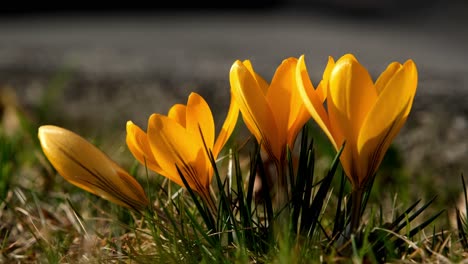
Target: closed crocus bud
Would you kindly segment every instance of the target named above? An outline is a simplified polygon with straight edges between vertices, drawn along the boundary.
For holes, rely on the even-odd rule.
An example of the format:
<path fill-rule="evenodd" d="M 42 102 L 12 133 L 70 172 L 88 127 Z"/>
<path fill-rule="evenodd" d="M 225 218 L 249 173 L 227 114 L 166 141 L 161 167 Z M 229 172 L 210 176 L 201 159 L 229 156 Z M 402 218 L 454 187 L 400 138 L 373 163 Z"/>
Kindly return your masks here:
<path fill-rule="evenodd" d="M 300 57 L 296 70 L 298 89 L 305 105 L 311 116 L 328 137 L 337 151 L 346 140 L 346 144 L 340 157 L 343 168 L 355 189 L 362 189 L 372 179 L 381 163 L 386 152 L 406 121 L 410 113 L 417 88 L 418 76 L 416 65 L 411 59 L 402 64 L 398 62 L 392 62 L 388 66 L 374 82 L 367 70 L 352 54 L 346 54 L 335 63 L 331 57 L 318 88 L 314 89 L 307 73 L 304 56 Z"/>
<path fill-rule="evenodd" d="M 38 131 L 38 135 L 44 154 L 59 174 L 71 183 L 85 190 L 112 202 L 119 205 L 136 210 L 143 210 L 149 203 L 144 191 L 140 184 L 127 172 L 96 147 L 80 136 L 73 132 L 63 128 L 51 125 L 40 126 Z"/>

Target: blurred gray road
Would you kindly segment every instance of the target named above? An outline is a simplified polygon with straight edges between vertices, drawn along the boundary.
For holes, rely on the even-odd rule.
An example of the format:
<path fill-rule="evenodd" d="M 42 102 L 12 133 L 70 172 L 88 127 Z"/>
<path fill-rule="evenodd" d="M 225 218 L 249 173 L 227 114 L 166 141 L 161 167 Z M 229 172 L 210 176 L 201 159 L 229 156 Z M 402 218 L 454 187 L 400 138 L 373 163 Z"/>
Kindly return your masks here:
<path fill-rule="evenodd" d="M 437 155 L 443 165 L 468 159 L 468 105 L 468 52 L 467 44 L 468 10 L 462 1 L 441 2 L 435 6 L 404 10 L 403 1 L 400 15 L 396 9 L 382 16 L 353 16 L 299 3 L 261 10 L 201 11 L 187 12 L 157 12 L 111 15 L 76 14 L 72 15 L 9 17 L 0 19 L 0 86 L 9 85 L 17 91 L 20 101 L 32 109 L 38 106 L 61 72 L 68 71 L 72 73 L 64 82 L 65 88 L 56 96 L 65 108 L 60 108 L 70 119 L 91 123 L 100 128 L 117 127 L 123 130 L 126 121 L 130 119 L 145 127 L 147 117 L 154 112 L 165 112 L 173 103 L 184 102 L 191 91 L 199 91 L 221 114 L 227 107 L 229 88 L 228 71 L 235 60 L 250 59 L 256 70 L 269 79 L 280 62 L 287 57 L 305 54 L 310 74 L 317 83 L 329 55 L 336 57 L 353 52 L 375 77 L 392 61 L 414 60 L 418 66 L 420 79 L 413 113 L 398 142 L 411 153 L 416 152 L 413 164 L 423 163 Z"/>
<path fill-rule="evenodd" d="M 268 79 L 283 58 L 306 54 L 309 72 L 317 81 L 329 55 L 336 58 L 348 52 L 353 53 L 375 76 L 394 60 L 402 62 L 411 57 L 418 65 L 421 80 L 418 95 L 431 94 L 458 94 L 463 95 L 467 94 L 468 58 L 467 44 L 468 9 L 462 4 L 449 6 L 439 5 L 429 8 L 419 8 L 400 15 L 396 13 L 380 17 L 354 17 L 308 6 L 303 7 L 297 4 L 249 12 L 243 10 L 208 12 L 159 12 L 144 14 L 113 15 L 73 15 L 10 17 L 0 21 L 0 84 L 11 83 L 9 75 L 24 77 L 37 76 L 42 73 L 52 74 L 67 69 L 82 74 L 84 79 L 95 80 L 113 79 L 135 80 L 135 86 L 128 85 L 127 89 L 132 92 L 144 92 L 136 85 L 143 80 L 164 79 L 181 87 L 159 87 L 165 91 L 177 88 L 183 97 L 190 90 L 205 88 L 185 87 L 184 81 L 221 82 L 228 86 L 228 69 L 236 59 L 251 59 L 255 68 Z M 36 92 L 27 91 L 32 87 L 14 87 L 20 91 L 22 100 L 33 103 L 38 97 Z M 213 91 L 221 96 L 227 94 L 227 88 L 222 91 Z M 88 89 L 82 93 L 95 93 Z M 70 96 L 78 95 L 76 91 Z"/>

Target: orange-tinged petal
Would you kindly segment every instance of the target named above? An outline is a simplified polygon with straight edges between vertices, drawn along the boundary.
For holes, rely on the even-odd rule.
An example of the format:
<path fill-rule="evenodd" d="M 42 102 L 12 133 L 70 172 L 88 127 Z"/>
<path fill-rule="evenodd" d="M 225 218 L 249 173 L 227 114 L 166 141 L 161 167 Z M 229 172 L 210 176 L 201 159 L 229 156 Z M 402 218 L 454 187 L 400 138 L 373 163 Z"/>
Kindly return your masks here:
<path fill-rule="evenodd" d="M 349 53 L 344 55 L 339 59 L 342 60 L 340 59 L 347 60 L 351 60 L 357 62 L 358 62 L 358 61 L 354 55 Z"/>
<path fill-rule="evenodd" d="M 177 121 L 181 126 L 186 127 L 186 106 L 182 104 L 176 104 L 172 106 L 168 112 L 168 117 L 172 118 L 173 119 Z"/>
<path fill-rule="evenodd" d="M 304 125 L 311 117 L 308 111 L 305 106 L 299 91 L 297 88 L 298 82 L 296 73 L 296 69 L 299 61 L 295 58 L 295 66 L 291 70 L 290 74 L 294 77 L 294 83 L 290 86 L 291 91 L 290 110 L 288 120 L 287 143 L 290 148 L 293 148 L 297 135 Z"/>
<path fill-rule="evenodd" d="M 205 173 L 207 170 L 206 165 L 204 148 L 200 143 L 199 136 L 188 132 L 188 131 L 173 119 L 159 114 L 152 114 L 149 119 L 148 134 L 150 144 L 152 151 L 161 167 L 165 172 L 164 176 L 181 186 L 184 186 L 177 170 L 177 166 L 183 172 L 185 177 L 191 188 L 200 192 L 200 183 L 204 184 L 209 181 L 208 177 Z"/>
<path fill-rule="evenodd" d="M 112 202 L 125 207 L 140 210 L 147 206 L 149 202 L 142 187 L 134 178 L 96 147 L 80 136 L 73 132 L 60 127 L 49 125 L 39 127 L 38 136 L 44 153 L 59 174 L 71 183 L 85 190 Z"/>
<path fill-rule="evenodd" d="M 338 60 L 330 76 L 328 100 L 327 101 L 329 117 L 332 127 L 337 127 L 342 132 L 348 145 L 354 145 L 357 139 L 358 133 L 367 114 L 377 99 L 377 94 L 370 76 L 367 70 L 355 59 L 347 56 Z"/>
<path fill-rule="evenodd" d="M 375 173 L 381 162 L 389 146 L 405 122 L 412 105 L 417 86 L 417 71 L 413 61 L 408 61 L 393 74 L 380 94 L 376 103 L 369 113 L 364 123 L 358 139 L 358 150 L 363 170 L 360 174 L 362 178 L 361 181 Z"/>
<path fill-rule="evenodd" d="M 126 138 L 126 143 L 130 151 L 133 155 L 141 164 L 146 166 L 157 173 L 161 173 L 162 171 L 161 167 L 158 164 L 150 148 L 148 139 L 146 134 L 141 128 L 136 125 L 131 121 L 127 121 L 126 128 L 127 133 Z"/>
<path fill-rule="evenodd" d="M 361 165 L 358 161 L 357 146 L 357 139 L 363 122 L 369 111 L 377 99 L 377 93 L 370 76 L 367 70 L 351 55 L 345 55 L 337 61 L 330 76 L 327 101 L 329 119 L 331 127 L 337 131 L 333 133 L 342 135 L 344 141 L 346 141 L 346 145 L 340 157 L 344 169 L 354 184 L 358 183 L 359 173 Z M 341 146 L 343 142 L 337 141 L 337 146 Z"/>
<path fill-rule="evenodd" d="M 219 133 L 214 146 L 213 149 L 213 154 L 216 159 L 223 147 L 226 143 L 234 130 L 238 120 L 239 113 L 239 109 L 231 92 L 231 99 L 230 104 L 226 118 Z"/>
<path fill-rule="evenodd" d="M 242 63 L 249 71 L 253 77 L 256 81 L 258 85 L 261 89 L 264 95 L 266 95 L 269 88 L 269 86 L 268 82 L 263 79 L 260 75 L 255 72 L 251 63 L 250 60 L 244 60 Z"/>
<path fill-rule="evenodd" d="M 334 60 L 330 55 L 328 59 L 327 65 L 322 76 L 322 79 L 319 84 L 316 90 L 317 93 L 322 102 L 324 102 L 327 97 L 328 88 L 329 78 L 331 74 L 332 70 L 335 65 L 335 61 Z"/>
<path fill-rule="evenodd" d="M 387 84 L 388 82 L 393 76 L 402 66 L 401 64 L 397 62 L 392 62 L 394 63 L 389 64 L 385 71 L 381 73 L 381 74 L 375 83 L 375 87 L 378 94 L 380 94 Z"/>
<path fill-rule="evenodd" d="M 413 100 L 416 92 L 417 84 L 417 70 L 415 65 L 411 60 L 403 65 L 393 76 L 386 85 L 375 104 L 369 113 L 363 125 L 362 131 L 359 136 L 359 142 L 362 143 L 369 139 L 377 137 L 396 120 L 398 116 L 405 117 L 408 115 Z"/>
<path fill-rule="evenodd" d="M 355 161 L 357 153 L 355 143 L 353 145 L 353 140 L 348 141 L 345 137 L 345 132 L 343 132 L 339 126 L 333 126 L 331 120 L 330 122 L 330 131 L 333 136 L 334 140 L 334 146 L 337 151 L 346 143 L 346 144 L 340 156 L 340 160 L 344 171 L 349 178 L 353 187 L 357 182 L 357 174 L 358 168 L 354 165 L 356 165 Z M 329 115 L 329 121 L 334 117 Z M 330 94 L 330 86 L 327 93 Z M 331 106 L 328 104 L 329 112 Z"/>
<path fill-rule="evenodd" d="M 236 61 L 231 67 L 230 76 L 231 90 L 234 97 L 242 114 L 244 121 L 251 132 L 256 138 L 258 142 L 261 142 L 270 156 L 279 159 L 282 151 L 274 142 L 278 142 L 278 130 L 271 110 L 268 103 L 256 81 L 245 66 L 240 61 Z"/>
<path fill-rule="evenodd" d="M 311 117 L 309 112 L 308 111 L 304 106 L 301 98 L 297 99 L 302 101 L 296 103 L 301 105 L 296 111 L 294 118 L 290 119 L 290 124 L 288 128 L 287 135 L 287 142 L 288 146 L 292 149 L 293 148 L 298 134 L 305 124 L 310 118 Z"/>
<path fill-rule="evenodd" d="M 257 140 L 260 142 L 261 136 L 261 134 L 255 126 L 255 123 L 253 119 L 248 116 L 243 116 L 243 119 L 244 123 Z M 255 80 L 255 73 L 251 64 L 249 60 L 245 60 L 244 62 L 237 61 L 234 63 L 239 63 L 247 68 L 250 73 Z M 231 97 L 235 99 L 234 100 L 239 109 L 239 104 L 238 104 L 236 99 L 235 98 L 237 94 L 236 93 L 233 89 L 231 84 Z M 264 88 L 260 89 L 263 93 L 265 96 L 268 89 L 268 83 Z M 232 67 L 231 70 L 232 72 Z"/>
<path fill-rule="evenodd" d="M 294 83 L 292 84 L 290 89 L 291 94 L 290 105 L 290 110 L 288 119 L 289 121 L 288 127 L 291 127 L 294 122 L 296 122 L 295 119 L 304 111 L 308 113 L 307 109 L 306 109 L 300 93 L 298 88 L 297 90 L 298 82 L 302 80 L 297 80 L 297 72 L 296 70 L 298 66 L 298 59 L 295 64 L 295 67 L 291 70 L 291 74 L 292 74 L 294 79 Z M 309 117 L 310 119 L 310 114 Z"/>
<path fill-rule="evenodd" d="M 323 102 L 320 97 L 316 92 L 310 80 L 305 63 L 304 54 L 299 59 L 296 70 L 297 89 L 303 101 L 305 107 L 314 120 L 319 126 L 327 136 L 336 149 L 338 149 L 336 141 L 332 133 L 327 113 L 323 105 Z"/>
<path fill-rule="evenodd" d="M 284 60 L 277 69 L 274 75 L 271 83 L 266 95 L 266 99 L 270 107 L 276 113 L 271 117 L 275 119 L 276 126 L 278 130 L 278 139 L 273 143 L 277 145 L 280 149 L 286 146 L 287 142 L 287 135 L 289 124 L 290 112 L 292 107 L 292 90 L 296 85 L 295 74 L 295 70 L 297 62 L 297 58 L 289 58 Z M 282 151 L 286 151 L 283 148 Z"/>
<path fill-rule="evenodd" d="M 215 136 L 215 128 L 213 116 L 210 108 L 207 103 L 199 94 L 192 92 L 189 96 L 186 110 L 187 124 L 186 128 L 188 132 L 198 135 L 202 146 L 203 146 L 203 139 L 208 149 L 212 150 L 214 144 Z"/>
<path fill-rule="evenodd" d="M 414 86 L 414 90 L 407 109 L 404 115 L 405 121 L 408 116 L 412 108 L 413 103 L 416 92 L 418 80 L 418 75 L 417 68 L 413 60 L 407 60 L 403 65 L 403 67 L 405 70 L 410 72 L 410 77 L 408 77 L 409 80 L 407 81 L 411 81 L 413 86 L 412 87 Z"/>

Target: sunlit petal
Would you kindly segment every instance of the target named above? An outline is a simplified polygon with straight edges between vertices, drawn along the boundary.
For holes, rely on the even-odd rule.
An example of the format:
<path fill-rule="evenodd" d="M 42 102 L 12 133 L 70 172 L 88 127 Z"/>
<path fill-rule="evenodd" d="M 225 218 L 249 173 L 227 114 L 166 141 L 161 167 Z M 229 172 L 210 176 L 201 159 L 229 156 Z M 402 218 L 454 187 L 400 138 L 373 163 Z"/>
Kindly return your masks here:
<path fill-rule="evenodd" d="M 357 139 L 363 122 L 369 111 L 377 99 L 377 94 L 370 76 L 366 69 L 351 55 L 348 54 L 340 58 L 336 63 L 330 76 L 327 99 L 328 113 L 331 126 L 336 134 L 341 136 L 342 140 L 339 141 L 335 138 L 338 148 L 346 141 L 346 145 L 340 157 L 343 167 L 353 184 L 359 183 L 359 175 L 358 173 L 361 169 L 362 164 L 359 163 L 357 149 Z"/>
<path fill-rule="evenodd" d="M 297 62 L 297 58 L 289 58 L 284 60 L 277 69 L 274 75 L 271 83 L 266 95 L 266 99 L 269 104 L 270 108 L 275 110 L 272 116 L 275 120 L 278 131 L 278 137 L 275 143 L 276 144 L 280 145 L 279 148 L 286 145 L 287 141 L 287 132 L 288 132 L 292 98 L 292 88 L 296 86 L 295 75 L 295 69 Z M 301 102 L 298 107 L 303 103 Z"/>
<path fill-rule="evenodd" d="M 134 209 L 140 210 L 148 205 L 148 200 L 143 189 L 137 181 L 99 149 L 80 136 L 73 132 L 60 127 L 49 125 L 39 127 L 38 135 L 43 151 L 46 156 L 58 173 L 71 183 L 87 191 L 119 205 Z"/>
<path fill-rule="evenodd" d="M 176 104 L 172 106 L 168 112 L 168 117 L 169 117 L 173 119 L 177 121 L 181 126 L 186 127 L 186 105 L 180 104 Z"/>
<path fill-rule="evenodd" d="M 240 62 L 240 61 L 236 61 L 231 67 L 230 76 L 231 89 L 233 97 L 234 97 L 242 114 L 244 121 L 258 141 L 262 143 L 269 154 L 278 158 L 281 154 L 282 150 L 277 144 L 273 145 L 273 143 L 278 141 L 278 129 L 271 110 L 268 103 L 265 98 L 261 89 L 246 67 Z"/>
<path fill-rule="evenodd" d="M 287 142 L 288 146 L 292 149 L 293 148 L 298 134 L 301 130 L 305 124 L 310 118 L 310 114 L 306 108 L 303 105 L 302 101 L 299 103 L 302 105 L 297 111 L 293 119 L 290 119 L 290 122 L 287 133 Z M 303 99 L 298 98 L 301 100 Z"/>
<path fill-rule="evenodd" d="M 253 69 L 252 65 L 249 60 L 245 60 L 241 64 L 239 60 L 234 63 L 239 63 L 244 66 L 249 72 L 252 77 L 255 81 L 262 92 L 263 95 L 267 95 L 266 94 L 268 90 L 268 84 L 260 77 L 257 74 Z M 256 126 L 255 124 L 255 120 L 252 119 L 252 117 L 242 115 L 242 119 L 244 120 L 244 123 L 252 134 L 258 141 L 262 137 L 260 132 Z M 236 98 L 236 93 L 237 93 L 232 87 L 231 90 L 231 96 L 232 98 Z M 259 77 L 265 85 L 259 85 L 258 81 L 257 81 L 256 77 Z M 237 101 L 239 100 L 234 100 L 238 106 L 239 109 L 239 104 Z M 231 70 L 232 72 L 232 67 Z"/>
<path fill-rule="evenodd" d="M 364 141 L 367 139 L 374 138 L 381 134 L 399 116 L 405 116 L 413 100 L 417 86 L 417 71 L 414 63 L 408 62 L 395 73 L 387 83 L 378 99 L 366 118 L 359 138 L 359 142 Z"/>
<path fill-rule="evenodd" d="M 377 94 L 370 76 L 366 69 L 356 60 L 349 56 L 345 56 L 338 60 L 330 76 L 328 100 L 327 101 L 331 125 L 339 128 L 342 132 L 348 144 L 356 144 L 350 141 L 356 140 L 363 122 L 367 114 L 377 99 Z"/>
<path fill-rule="evenodd" d="M 263 79 L 260 75 L 255 72 L 251 63 L 250 60 L 245 60 L 241 63 L 248 69 L 252 76 L 255 80 L 260 88 L 264 95 L 266 95 L 269 88 L 269 86 L 268 82 Z"/>
<path fill-rule="evenodd" d="M 295 141 L 299 132 L 303 127 L 306 122 L 311 118 L 311 116 L 305 106 L 299 91 L 297 88 L 298 82 L 297 78 L 296 71 L 298 61 L 296 58 L 295 61 L 294 66 L 289 73 L 293 76 L 294 82 L 290 88 L 291 91 L 290 108 L 288 120 L 288 127 L 286 135 L 287 135 L 287 143 L 290 148 L 294 148 Z"/>
<path fill-rule="evenodd" d="M 413 103 L 417 88 L 418 78 L 418 73 L 417 68 L 413 60 L 407 60 L 403 65 L 403 69 L 409 72 L 405 73 L 407 74 L 406 81 L 410 82 L 409 86 L 413 89 L 411 98 L 407 109 L 404 114 L 404 116 L 405 120 L 408 116 L 412 108 Z"/>
<path fill-rule="evenodd" d="M 126 143 L 129 149 L 135 158 L 143 165 L 160 174 L 162 171 L 161 167 L 158 164 L 150 148 L 148 139 L 146 133 L 140 128 L 131 121 L 128 121 L 126 127 L 127 134 L 126 137 Z"/>
<path fill-rule="evenodd" d="M 200 143 L 199 136 L 188 132 L 178 123 L 175 120 L 159 114 L 154 114 L 150 116 L 148 128 L 148 136 L 152 152 L 158 160 L 161 167 L 165 172 L 165 176 L 179 185 L 184 186 L 176 167 L 182 170 L 184 168 L 189 167 L 195 171 L 206 171 L 205 162 L 201 157 L 199 152 L 204 150 Z M 195 179 L 186 176 L 187 180 L 192 189 L 200 189 Z M 206 181 L 207 175 L 197 175 L 204 178 L 198 179 L 202 182 Z"/>
<path fill-rule="evenodd" d="M 323 74 L 322 79 L 319 84 L 316 90 L 316 92 L 321 100 L 323 103 L 327 97 L 328 87 L 329 80 L 332 70 L 335 65 L 335 61 L 334 61 L 333 57 L 330 56 L 328 60 L 327 65 L 325 69 Z"/>
<path fill-rule="evenodd" d="M 239 109 L 232 95 L 231 94 L 231 99 L 230 104 L 226 118 L 219 133 L 214 146 L 213 149 L 213 154 L 215 158 L 219 156 L 218 155 L 228 140 L 235 128 L 238 120 L 239 113 Z"/>
<path fill-rule="evenodd" d="M 393 76 L 402 66 L 401 64 L 397 62 L 392 62 L 394 63 L 389 64 L 385 71 L 383 72 L 382 73 L 376 81 L 375 83 L 375 87 L 378 94 L 380 94 L 389 81 Z"/>
<path fill-rule="evenodd" d="M 215 128 L 213 116 L 210 108 L 207 103 L 199 94 L 192 92 L 189 96 L 187 104 L 186 113 L 187 121 L 187 131 L 196 135 L 199 135 L 200 141 L 203 145 L 202 137 L 208 149 L 212 150 L 214 144 L 215 136 Z"/>
<path fill-rule="evenodd" d="M 331 129 L 329 121 L 328 115 L 323 105 L 323 102 L 320 97 L 316 92 L 310 80 L 306 66 L 303 54 L 299 59 L 296 71 L 296 75 L 297 85 L 298 91 L 303 101 L 305 107 L 315 121 L 327 136 L 336 149 L 338 148 L 335 143 L 335 139 L 330 130 Z"/>
<path fill-rule="evenodd" d="M 386 151 L 406 120 L 411 107 L 416 92 L 417 84 L 417 71 L 413 61 L 408 61 L 393 74 L 382 91 L 376 103 L 369 113 L 364 123 L 358 139 L 358 150 L 363 168 L 367 170 L 359 172 L 363 178 L 368 177 L 373 174 L 380 164 Z"/>

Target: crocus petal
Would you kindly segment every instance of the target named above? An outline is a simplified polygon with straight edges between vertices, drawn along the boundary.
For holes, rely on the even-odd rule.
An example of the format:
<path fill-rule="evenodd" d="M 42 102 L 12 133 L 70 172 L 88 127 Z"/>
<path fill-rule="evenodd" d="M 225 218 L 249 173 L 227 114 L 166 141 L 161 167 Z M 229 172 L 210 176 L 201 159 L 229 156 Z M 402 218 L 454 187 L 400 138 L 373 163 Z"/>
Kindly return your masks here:
<path fill-rule="evenodd" d="M 357 172 L 358 170 L 356 161 L 357 152 L 355 144 L 353 140 L 347 141 L 346 145 L 341 154 L 340 159 L 344 172 L 348 176 L 352 186 L 356 186 L 358 182 L 358 177 Z M 345 134 L 341 127 L 337 126 L 332 126 L 338 121 L 331 122 L 332 118 L 335 118 L 330 114 L 330 110 L 333 106 L 331 102 L 330 95 L 327 100 L 329 124 L 330 124 L 330 130 L 333 136 L 335 145 L 335 149 L 340 149 L 346 141 Z M 327 94 L 329 95 L 331 94 L 330 89 L 332 88 L 328 84 Z"/>
<path fill-rule="evenodd" d="M 364 123 L 358 139 L 358 150 L 363 170 L 359 173 L 363 178 L 361 181 L 375 173 L 383 158 L 385 153 L 393 140 L 405 122 L 410 111 L 417 87 L 417 71 L 413 61 L 408 61 L 394 73 L 387 83 L 374 106 L 370 111 Z"/>
<path fill-rule="evenodd" d="M 406 120 L 412 108 L 413 103 L 416 92 L 418 80 L 418 75 L 417 68 L 415 64 L 412 60 L 407 60 L 403 65 L 404 70 L 410 72 L 408 79 L 408 81 L 412 82 L 411 87 L 413 87 L 414 91 L 413 90 L 412 96 L 409 102 L 407 109 L 404 114 L 403 118 Z"/>
<path fill-rule="evenodd" d="M 59 174 L 71 183 L 87 191 L 119 205 L 129 208 L 140 210 L 147 206 L 149 202 L 142 187 L 134 178 L 96 147 L 80 136 L 73 132 L 60 127 L 49 125 L 39 127 L 38 136 L 44 153 Z"/>
<path fill-rule="evenodd" d="M 296 111 L 297 112 L 294 117 L 295 118 L 290 119 L 289 125 L 287 133 L 287 142 L 288 146 L 292 149 L 294 146 L 297 136 L 305 124 L 310 118 L 310 115 L 308 111 L 303 105 L 302 101 L 300 101 L 296 104 L 300 104 L 300 105 Z M 300 98 L 298 98 L 298 100 L 303 100 Z"/>
<path fill-rule="evenodd" d="M 146 166 L 152 170 L 158 173 L 162 172 L 161 168 L 157 162 L 150 148 L 148 139 L 146 134 L 141 128 L 136 125 L 131 121 L 127 121 L 126 128 L 127 133 L 126 138 L 126 143 L 130 151 L 133 155 L 141 164 Z"/>
<path fill-rule="evenodd" d="M 181 104 L 176 104 L 172 106 L 168 112 L 168 117 L 173 119 L 182 126 L 185 127 L 186 127 L 186 106 Z"/>
<path fill-rule="evenodd" d="M 296 70 L 297 89 L 303 101 L 305 107 L 309 113 L 315 121 L 327 136 L 335 148 L 338 149 L 336 141 L 331 131 L 331 127 L 329 121 L 328 115 L 323 105 L 323 102 L 320 97 L 316 92 L 310 80 L 305 63 L 303 54 L 299 59 Z"/>
<path fill-rule="evenodd" d="M 239 114 L 239 109 L 233 97 L 231 91 L 231 99 L 230 104 L 226 118 L 222 126 L 220 133 L 219 133 L 214 146 L 213 149 L 213 154 L 216 159 L 223 147 L 224 146 L 234 130 L 237 123 L 238 118 Z"/>
<path fill-rule="evenodd" d="M 389 81 L 393 76 L 402 66 L 401 64 L 397 62 L 392 62 L 394 63 L 389 64 L 385 71 L 381 74 L 375 83 L 375 87 L 378 94 L 380 94 Z"/>
<path fill-rule="evenodd" d="M 207 103 L 199 94 L 192 92 L 189 96 L 186 111 L 187 131 L 194 134 L 199 136 L 202 147 L 203 145 L 203 140 L 209 150 L 212 150 L 214 144 L 215 136 L 215 129 L 213 116 L 210 108 Z"/>
<path fill-rule="evenodd" d="M 199 136 L 195 134 L 189 133 L 181 125 L 171 118 L 157 114 L 151 114 L 148 124 L 148 135 L 151 149 L 161 167 L 165 172 L 164 176 L 181 186 L 185 186 L 177 170 L 177 166 L 183 172 L 185 177 L 191 188 L 199 192 L 203 190 L 206 182 L 210 182 L 206 173 L 205 160 L 203 156 L 205 152 L 203 148 L 200 144 Z"/>
<path fill-rule="evenodd" d="M 271 117 L 275 119 L 278 131 L 277 135 L 278 137 L 276 141 L 271 143 L 279 146 L 273 148 L 278 148 L 282 152 L 286 151 L 282 149 L 287 143 L 287 134 L 289 126 L 290 111 L 292 106 L 292 88 L 296 86 L 295 75 L 295 69 L 297 62 L 297 58 L 289 58 L 284 60 L 277 69 L 274 75 L 271 83 L 266 95 L 266 99 L 271 109 L 275 109 L 275 114 Z M 300 101 L 297 107 L 299 107 L 302 103 Z"/>
<path fill-rule="evenodd" d="M 256 139 L 260 142 L 261 135 L 258 130 L 255 126 L 255 122 L 248 116 L 243 116 L 244 123 L 247 127 L 249 131 L 253 134 Z M 269 86 L 267 83 L 266 86 L 260 86 L 255 78 L 256 74 L 254 71 L 252 66 L 249 60 L 242 61 L 244 62 L 237 61 L 234 63 L 239 63 L 244 66 L 246 68 L 257 83 L 257 85 L 262 89 L 260 89 L 262 92 L 265 96 Z M 238 109 L 239 107 L 237 101 L 238 100 L 235 100 L 236 93 L 231 86 L 231 97 L 235 99 L 234 100 L 236 103 Z M 231 70 L 232 72 L 232 67 Z"/>
<path fill-rule="evenodd" d="M 289 105 L 290 110 L 289 113 L 287 128 L 287 143 L 290 148 L 293 148 L 297 135 L 304 125 L 311 117 L 308 111 L 305 106 L 301 96 L 297 87 L 297 81 L 296 71 L 298 60 L 294 58 L 294 66 L 290 68 L 288 72 L 291 76 L 288 77 L 294 80 L 294 81 L 289 87 L 291 95 Z"/>
<path fill-rule="evenodd" d="M 273 149 L 272 143 L 278 141 L 278 130 L 271 110 L 268 103 L 265 98 L 262 91 L 248 69 L 239 61 L 237 61 L 231 66 L 230 77 L 230 81 L 232 94 L 235 99 L 242 114 L 244 121 L 252 134 L 256 137 L 257 141 L 262 143 L 265 149 L 269 154 L 272 157 L 279 159 L 281 152 L 281 148 Z"/>
<path fill-rule="evenodd" d="M 347 142 L 353 144 L 351 141 L 356 141 L 360 129 L 367 114 L 377 99 L 377 93 L 375 89 L 371 78 L 367 70 L 356 60 L 349 56 L 344 56 L 338 60 L 330 76 L 328 100 L 327 102 L 331 124 L 334 127 L 339 127 L 343 134 Z"/>
<path fill-rule="evenodd" d="M 244 60 L 242 63 L 249 71 L 255 80 L 262 91 L 264 95 L 266 95 L 269 88 L 269 86 L 268 82 L 263 79 L 260 75 L 255 72 L 251 63 L 250 60 Z"/>
<path fill-rule="evenodd" d="M 328 60 L 327 65 L 322 76 L 322 79 L 319 84 L 316 90 L 317 93 L 322 102 L 324 102 L 327 97 L 328 87 L 329 80 L 332 70 L 335 65 L 335 63 L 334 59 L 330 56 Z"/>
<path fill-rule="evenodd" d="M 345 172 L 350 177 L 353 184 L 357 184 L 359 180 L 359 173 L 361 165 L 358 160 L 357 147 L 357 140 L 361 126 L 367 114 L 377 99 L 377 93 L 370 76 L 366 69 L 351 55 L 345 55 L 337 61 L 330 76 L 327 101 L 328 111 L 331 126 L 334 130 L 341 131 L 334 133 L 341 134 L 346 143 L 346 145 L 340 157 Z M 341 146 L 344 142 L 336 141 L 337 145 Z"/>

